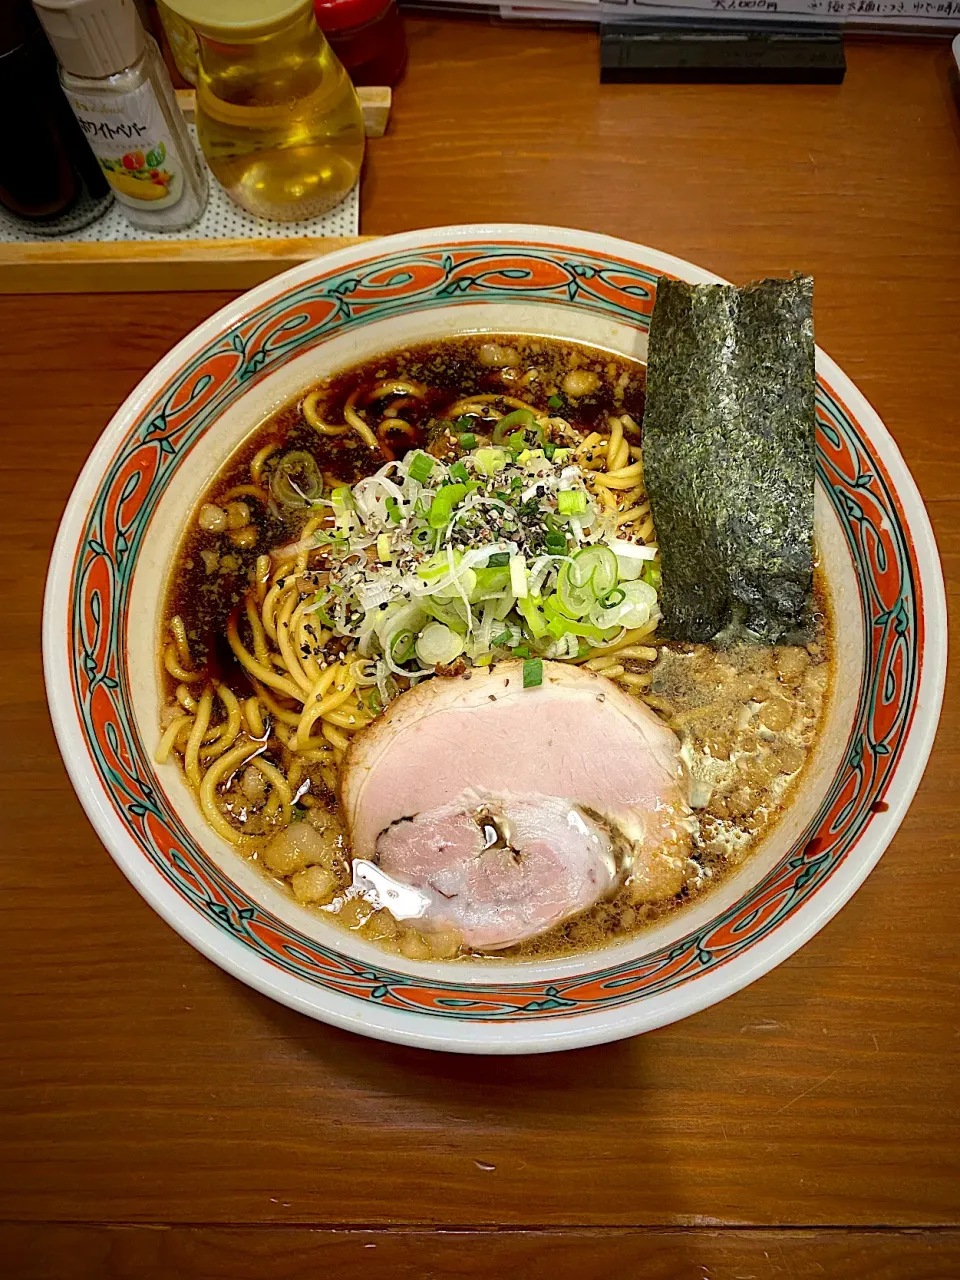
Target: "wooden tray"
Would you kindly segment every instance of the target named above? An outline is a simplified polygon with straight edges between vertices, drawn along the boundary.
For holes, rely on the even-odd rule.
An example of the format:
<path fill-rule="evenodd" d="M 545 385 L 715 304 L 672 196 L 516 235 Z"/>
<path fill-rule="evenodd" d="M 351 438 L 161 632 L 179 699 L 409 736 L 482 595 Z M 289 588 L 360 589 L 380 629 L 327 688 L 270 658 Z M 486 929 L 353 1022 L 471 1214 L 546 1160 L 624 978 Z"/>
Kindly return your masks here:
<path fill-rule="evenodd" d="M 80 242 L 56 239 L 0 244 L 0 294 L 181 291 L 245 289 L 308 259 L 369 239 L 361 236 L 298 236 L 279 238 L 216 239 Z M 391 104 L 390 88 L 359 88 L 367 138 L 381 137 L 385 131 Z M 188 120 L 193 116 L 194 92 L 178 91 L 178 100 Z"/>

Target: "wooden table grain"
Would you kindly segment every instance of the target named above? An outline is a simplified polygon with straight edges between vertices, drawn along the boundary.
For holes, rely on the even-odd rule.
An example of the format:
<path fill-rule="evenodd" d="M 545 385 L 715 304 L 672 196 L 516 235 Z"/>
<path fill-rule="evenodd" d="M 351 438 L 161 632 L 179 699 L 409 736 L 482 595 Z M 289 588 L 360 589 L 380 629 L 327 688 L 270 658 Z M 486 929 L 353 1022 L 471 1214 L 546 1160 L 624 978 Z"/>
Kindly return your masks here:
<path fill-rule="evenodd" d="M 2 674 L 0 685 L 0 936 L 3 940 L 0 1124 L 0 1275 L 22 1278 L 287 1277 L 567 1276 L 766 1280 L 810 1276 L 938 1280 L 960 1274 L 958 1145 L 960 784 L 956 666 L 952 668 L 940 736 L 916 802 L 881 864 L 842 913 L 795 957 L 727 1002 L 643 1038 L 559 1056 L 498 1061 L 433 1055 L 355 1038 L 281 1008 L 229 977 L 181 941 L 131 889 L 94 836 L 68 783 L 48 724 L 38 636 L 44 573 L 57 522 L 77 471 L 111 413 L 153 362 L 229 295 L 189 294 L 0 298 Z M 960 128 L 943 41 L 851 44 L 842 87 L 599 86 L 593 35 L 423 20 L 409 22 L 411 59 L 388 137 L 371 146 L 363 193 L 363 231 L 374 234 L 439 223 L 502 219 L 568 224 L 644 241 L 738 280 L 800 268 L 815 274 L 817 339 L 869 396 L 896 438 L 928 503 L 942 552 L 955 624 L 960 560 Z"/>

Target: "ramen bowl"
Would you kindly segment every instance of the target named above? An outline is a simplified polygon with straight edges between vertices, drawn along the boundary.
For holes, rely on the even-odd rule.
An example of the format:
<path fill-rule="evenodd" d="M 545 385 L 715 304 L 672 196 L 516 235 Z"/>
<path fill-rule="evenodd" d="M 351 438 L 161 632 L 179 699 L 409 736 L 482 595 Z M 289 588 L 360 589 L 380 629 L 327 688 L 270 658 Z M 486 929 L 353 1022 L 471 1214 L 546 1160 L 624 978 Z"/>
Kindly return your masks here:
<path fill-rule="evenodd" d="M 549 961 L 471 960 L 419 962 L 389 955 L 296 902 L 208 828 L 176 764 L 155 765 L 160 703 L 157 646 L 166 580 L 181 535 L 209 478 L 258 422 L 319 378 L 410 343 L 476 332 L 524 333 L 573 340 L 643 360 L 657 279 L 665 273 L 698 283 L 719 279 L 683 260 L 604 236 L 537 226 L 481 225 L 419 231 L 345 249 L 277 276 L 219 311 L 175 347 L 141 382 L 109 423 L 76 484 L 56 541 L 47 585 L 43 640 L 48 699 L 62 754 L 79 797 L 104 844 L 136 889 L 185 940 L 248 985 L 314 1018 L 384 1040 L 459 1052 L 512 1053 L 567 1049 L 636 1034 L 692 1014 L 759 978 L 806 942 L 852 895 L 889 844 L 915 792 L 934 738 L 944 683 L 946 632 L 943 582 L 929 520 L 905 464 L 875 411 L 832 361 L 818 350 L 816 528 L 835 624 L 835 670 L 831 697 L 813 757 L 782 819 L 751 857 L 712 891 L 626 942 Z"/>

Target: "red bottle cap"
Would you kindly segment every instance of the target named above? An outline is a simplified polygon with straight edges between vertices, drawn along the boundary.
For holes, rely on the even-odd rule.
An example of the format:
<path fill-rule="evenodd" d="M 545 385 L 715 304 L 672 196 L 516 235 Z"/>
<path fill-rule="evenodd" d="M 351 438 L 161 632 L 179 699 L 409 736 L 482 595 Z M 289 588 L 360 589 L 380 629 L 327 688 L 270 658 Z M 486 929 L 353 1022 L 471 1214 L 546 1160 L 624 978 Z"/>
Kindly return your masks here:
<path fill-rule="evenodd" d="M 322 32 L 337 32 L 362 26 L 380 17 L 395 0 L 313 0 L 317 24 Z"/>

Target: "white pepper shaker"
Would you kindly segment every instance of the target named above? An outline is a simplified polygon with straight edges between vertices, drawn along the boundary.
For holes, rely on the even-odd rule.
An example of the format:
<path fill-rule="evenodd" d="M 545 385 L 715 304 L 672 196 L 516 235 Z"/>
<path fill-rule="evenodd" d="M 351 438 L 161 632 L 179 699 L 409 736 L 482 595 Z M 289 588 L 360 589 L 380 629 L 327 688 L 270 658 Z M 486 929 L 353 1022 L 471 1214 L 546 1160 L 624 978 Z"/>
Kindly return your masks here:
<path fill-rule="evenodd" d="M 190 225 L 200 217 L 207 201 L 207 177 L 177 104 L 172 85 L 156 43 L 144 30 L 133 0 L 34 0 L 34 6 L 60 63 L 62 87 L 126 218 L 136 227 L 153 231 L 174 231 Z"/>

